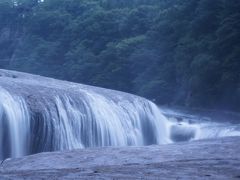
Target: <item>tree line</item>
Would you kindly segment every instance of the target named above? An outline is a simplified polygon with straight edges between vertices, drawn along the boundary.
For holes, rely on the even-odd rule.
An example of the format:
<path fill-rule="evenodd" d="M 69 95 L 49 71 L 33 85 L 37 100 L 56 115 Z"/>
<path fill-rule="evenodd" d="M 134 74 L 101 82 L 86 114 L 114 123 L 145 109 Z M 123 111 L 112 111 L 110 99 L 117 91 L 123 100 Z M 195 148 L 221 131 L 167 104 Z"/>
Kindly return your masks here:
<path fill-rule="evenodd" d="M 119 90 L 136 94 L 153 100 L 159 104 L 225 109 L 240 111 L 240 0 L 234 0 L 136 0 L 28 0 L 1 0 L 0 5 L 0 68 L 13 69 L 81 83 Z"/>

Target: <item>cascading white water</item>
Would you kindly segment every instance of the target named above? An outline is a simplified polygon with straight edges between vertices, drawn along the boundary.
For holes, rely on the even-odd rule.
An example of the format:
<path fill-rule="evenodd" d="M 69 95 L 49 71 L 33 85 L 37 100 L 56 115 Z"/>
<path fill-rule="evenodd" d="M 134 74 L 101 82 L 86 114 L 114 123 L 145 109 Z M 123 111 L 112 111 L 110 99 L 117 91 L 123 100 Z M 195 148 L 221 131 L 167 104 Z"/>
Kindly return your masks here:
<path fill-rule="evenodd" d="M 211 123 L 193 123 L 173 121 L 169 120 L 164 112 L 151 102 L 143 98 L 126 93 L 57 80 L 28 74 L 4 70 L 0 70 L 0 159 L 5 159 L 9 157 L 15 157 L 47 151 L 66 150 L 80 148 L 110 146 L 138 146 L 156 144 L 164 144 L 179 141 L 186 141 L 207 138 L 215 138 L 225 136 L 231 136 L 240 135 L 240 130 L 233 129 L 229 126 L 220 125 Z"/>
<path fill-rule="evenodd" d="M 198 116 L 196 116 L 189 114 L 182 113 L 178 111 L 174 111 L 169 109 L 164 109 L 166 110 L 161 110 L 164 114 L 168 116 L 170 115 L 169 121 L 167 121 L 167 125 L 169 129 L 170 134 L 169 135 L 172 141 L 174 142 L 183 141 L 187 141 L 205 139 L 210 139 L 223 137 L 236 136 L 240 136 L 240 125 L 238 124 L 232 124 L 227 122 L 214 122 L 218 120 L 216 118 L 215 121 L 207 121 L 203 119 L 202 119 Z M 176 118 L 173 117 L 181 117 L 179 122 Z"/>
<path fill-rule="evenodd" d="M 168 138 L 165 125 L 166 118 L 161 115 L 157 107 L 150 102 L 145 100 L 136 98 L 133 102 L 127 101 L 122 101 L 117 103 L 101 95 L 91 92 L 82 92 L 85 93 L 85 98 L 73 100 L 71 97 L 64 95 L 60 97 L 56 96 L 55 100 L 56 104 L 56 110 L 50 110 L 45 121 L 49 122 L 49 119 L 52 119 L 51 123 L 53 124 L 54 150 L 58 150 L 89 147 L 106 146 L 121 146 L 136 145 L 159 144 L 169 143 L 170 141 Z"/>
<path fill-rule="evenodd" d="M 188 141 L 192 140 L 209 139 L 224 137 L 236 136 L 240 136 L 240 129 L 238 130 L 236 128 L 240 126 L 219 123 L 209 122 L 197 122 L 193 124 L 189 124 L 188 122 L 182 122 L 180 123 L 172 122 L 168 124 L 170 124 L 171 138 L 174 141 Z"/>
<path fill-rule="evenodd" d="M 162 144 L 171 142 L 169 139 L 166 124 L 167 119 L 161 114 L 156 105 L 142 98 L 136 98 L 129 100 L 125 99 L 119 101 L 115 101 L 94 92 L 83 90 L 79 90 L 84 96 L 73 98 L 65 94 L 57 95 L 53 98 L 54 104 L 43 104 L 44 109 L 38 118 L 29 116 L 34 113 L 30 111 L 30 107 L 27 107 L 27 103 L 23 97 L 13 96 L 1 87 L 0 92 L 1 116 L 1 132 L 1 141 L 0 140 L 1 149 L 0 153 L 2 159 L 6 157 L 18 157 L 33 152 L 64 150 L 91 147 L 114 146 L 127 146 L 138 145 L 138 146 L 154 144 Z M 4 141 L 2 139 L 9 134 L 9 138 Z M 4 147 L 4 143 L 9 144 L 8 148 Z M 3 153 L 8 149 L 11 153 Z"/>
<path fill-rule="evenodd" d="M 12 96 L 5 90 L 1 88 L 0 89 L 0 143 L 0 158 L 3 158 L 5 153 L 8 156 L 13 157 L 17 157 L 25 155 L 28 153 L 28 139 L 30 127 L 29 114 L 25 101 L 20 97 L 16 97 Z M 9 145 L 7 141 L 11 142 L 9 143 Z"/>
<path fill-rule="evenodd" d="M 194 140 L 203 139 L 219 138 L 220 137 L 240 136 L 240 131 L 236 129 L 236 126 L 228 124 L 215 123 L 203 122 L 199 124 L 198 123 L 197 128 L 196 135 L 194 139 Z"/>

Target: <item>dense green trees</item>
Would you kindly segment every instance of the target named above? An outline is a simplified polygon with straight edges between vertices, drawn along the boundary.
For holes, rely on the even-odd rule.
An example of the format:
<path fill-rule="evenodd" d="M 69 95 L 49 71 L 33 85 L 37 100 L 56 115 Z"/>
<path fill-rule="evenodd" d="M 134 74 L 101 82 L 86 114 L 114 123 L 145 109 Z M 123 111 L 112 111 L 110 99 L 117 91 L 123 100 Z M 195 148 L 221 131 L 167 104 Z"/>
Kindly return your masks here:
<path fill-rule="evenodd" d="M 240 111 L 240 105 L 240 0 L 198 0 L 127 0 L 47 0 L 43 1 L 35 0 L 1 0 L 0 5 L 0 67 L 44 75 L 94 85 L 135 93 L 153 100 L 160 104 L 175 104 L 179 105 L 229 109 Z"/>

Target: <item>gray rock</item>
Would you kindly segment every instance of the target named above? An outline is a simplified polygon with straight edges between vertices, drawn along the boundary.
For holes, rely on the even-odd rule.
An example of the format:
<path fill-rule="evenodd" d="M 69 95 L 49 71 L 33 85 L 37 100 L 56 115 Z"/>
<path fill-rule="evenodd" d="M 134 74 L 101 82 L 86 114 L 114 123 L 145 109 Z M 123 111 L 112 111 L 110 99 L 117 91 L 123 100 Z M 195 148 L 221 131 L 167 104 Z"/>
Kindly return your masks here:
<path fill-rule="evenodd" d="M 240 153 L 239 149 L 240 141 L 240 137 L 231 137 L 215 140 L 204 140 L 166 145 L 139 147 L 112 147 L 89 149 L 58 152 L 49 152 L 28 156 L 21 158 L 5 160 L 0 167 L 0 179 L 74 179 L 235 179 L 240 178 Z"/>

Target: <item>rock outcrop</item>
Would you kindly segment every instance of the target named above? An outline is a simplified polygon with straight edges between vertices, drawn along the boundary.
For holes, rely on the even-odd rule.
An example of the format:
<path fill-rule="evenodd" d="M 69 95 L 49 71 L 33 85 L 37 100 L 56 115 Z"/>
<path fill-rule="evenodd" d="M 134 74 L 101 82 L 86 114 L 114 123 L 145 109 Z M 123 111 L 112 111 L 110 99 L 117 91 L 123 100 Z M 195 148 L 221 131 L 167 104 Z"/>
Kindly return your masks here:
<path fill-rule="evenodd" d="M 239 149 L 240 141 L 240 137 L 230 137 L 216 140 L 205 140 L 165 145 L 138 147 L 115 147 L 87 149 L 59 152 L 50 152 L 33 155 L 15 159 L 9 159 L 4 161 L 0 167 L 0 179 L 60 179 L 148 179 L 235 179 L 240 178 L 240 153 Z"/>

